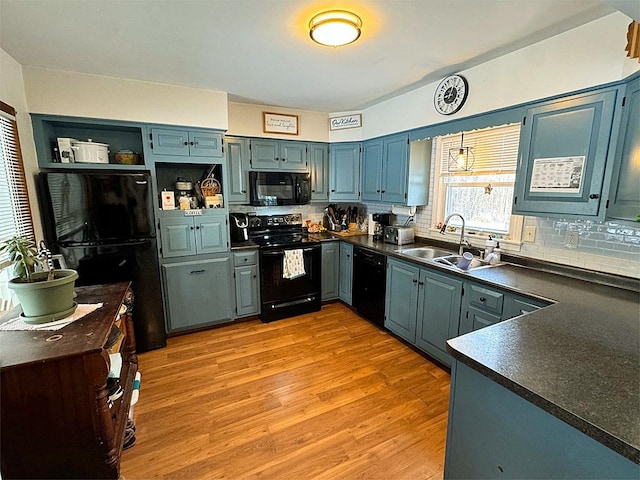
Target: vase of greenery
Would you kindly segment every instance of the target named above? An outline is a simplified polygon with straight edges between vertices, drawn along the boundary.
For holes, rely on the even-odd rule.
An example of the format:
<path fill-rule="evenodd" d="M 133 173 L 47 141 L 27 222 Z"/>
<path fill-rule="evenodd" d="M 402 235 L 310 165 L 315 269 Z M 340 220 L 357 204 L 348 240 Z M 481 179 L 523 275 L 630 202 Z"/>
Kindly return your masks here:
<path fill-rule="evenodd" d="M 23 311 L 21 318 L 25 321 L 31 323 L 44 323 L 61 319 L 71 314 L 77 306 L 73 299 L 75 282 L 78 277 L 76 270 L 50 268 L 46 257 L 39 253 L 32 241 L 23 237 L 14 237 L 0 245 L 0 252 L 8 252 L 9 261 L 14 265 L 15 278 L 9 280 L 8 287 L 14 291 L 21 305 Z M 36 266 L 40 267 L 41 271 L 36 271 Z"/>

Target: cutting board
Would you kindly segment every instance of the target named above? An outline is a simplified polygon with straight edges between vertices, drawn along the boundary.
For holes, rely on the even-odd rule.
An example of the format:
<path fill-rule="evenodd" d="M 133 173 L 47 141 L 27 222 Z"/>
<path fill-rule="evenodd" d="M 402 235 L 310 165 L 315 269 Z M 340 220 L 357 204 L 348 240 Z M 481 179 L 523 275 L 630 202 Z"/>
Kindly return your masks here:
<path fill-rule="evenodd" d="M 336 235 L 347 237 L 348 236 L 350 236 L 367 235 L 368 233 L 367 232 L 357 231 L 358 230 L 354 231 L 344 230 L 346 231 L 335 231 L 329 232 Z"/>

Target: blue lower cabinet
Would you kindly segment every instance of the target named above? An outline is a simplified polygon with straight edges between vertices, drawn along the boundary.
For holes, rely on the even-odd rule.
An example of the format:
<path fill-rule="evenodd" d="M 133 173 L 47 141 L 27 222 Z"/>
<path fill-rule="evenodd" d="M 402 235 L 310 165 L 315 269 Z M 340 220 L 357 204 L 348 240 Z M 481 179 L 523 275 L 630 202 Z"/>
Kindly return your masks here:
<path fill-rule="evenodd" d="M 256 264 L 243 267 L 237 267 L 234 269 L 236 294 L 236 311 L 237 317 L 241 317 L 258 314 L 260 305 L 259 300 L 259 283 L 258 268 Z"/>
<path fill-rule="evenodd" d="M 444 475 L 444 479 L 520 479 L 524 478 L 587 479 L 638 478 L 639 466 L 570 425 L 564 422 L 464 364 L 456 361 L 452 370 L 450 401 Z"/>
<path fill-rule="evenodd" d="M 411 343 L 415 343 L 418 302 L 418 285 L 420 270 L 417 266 L 389 258 L 387 265 L 385 311 L 385 327 L 394 333 Z"/>
<path fill-rule="evenodd" d="M 452 360 L 446 350 L 446 340 L 457 336 L 460 316 L 463 282 L 453 277 L 421 269 L 418 285 L 418 304 L 416 334 L 416 345 L 422 350 L 431 355 L 446 365 L 451 366 Z"/>
<path fill-rule="evenodd" d="M 352 304 L 352 293 L 353 271 L 353 245 L 345 242 L 340 242 L 339 277 L 339 299 L 351 306 Z"/>
<path fill-rule="evenodd" d="M 444 274 L 412 264 L 389 258 L 387 265 L 387 281 L 385 327 L 394 333 L 406 340 L 445 365 L 450 366 L 452 361 L 446 350 L 447 339 L 457 336 L 461 310 L 463 282 L 456 277 Z"/>
<path fill-rule="evenodd" d="M 175 263 L 166 263 L 162 265 L 167 321 L 167 329 L 168 333 L 231 321 L 233 300 L 231 284 L 229 280 L 232 276 L 231 261 L 228 254 L 222 254 L 211 258 Z"/>
<path fill-rule="evenodd" d="M 339 296 L 340 272 L 339 263 L 340 257 L 340 242 L 326 242 L 322 244 L 322 280 L 321 295 L 322 301 L 337 299 Z"/>
<path fill-rule="evenodd" d="M 256 315 L 260 313 L 260 296 L 258 254 L 258 250 L 244 250 L 239 252 L 233 252 L 235 295 L 236 317 L 243 317 L 252 315 Z"/>
<path fill-rule="evenodd" d="M 465 292 L 458 332 L 459 336 L 523 314 L 530 313 L 551 303 L 518 295 L 471 282 L 467 282 L 465 286 Z"/>

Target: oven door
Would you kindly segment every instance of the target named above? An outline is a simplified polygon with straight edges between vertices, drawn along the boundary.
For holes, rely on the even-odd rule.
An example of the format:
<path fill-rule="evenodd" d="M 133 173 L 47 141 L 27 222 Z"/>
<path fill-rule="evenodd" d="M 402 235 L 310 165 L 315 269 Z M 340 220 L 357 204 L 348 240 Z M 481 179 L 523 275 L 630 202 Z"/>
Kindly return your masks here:
<path fill-rule="evenodd" d="M 260 284 L 262 308 L 262 320 L 266 322 L 320 310 L 321 304 L 321 244 L 306 245 L 304 246 L 265 247 L 260 248 L 260 262 L 261 280 Z M 293 278 L 285 278 L 284 259 L 286 250 L 302 250 L 304 269 L 304 274 Z"/>

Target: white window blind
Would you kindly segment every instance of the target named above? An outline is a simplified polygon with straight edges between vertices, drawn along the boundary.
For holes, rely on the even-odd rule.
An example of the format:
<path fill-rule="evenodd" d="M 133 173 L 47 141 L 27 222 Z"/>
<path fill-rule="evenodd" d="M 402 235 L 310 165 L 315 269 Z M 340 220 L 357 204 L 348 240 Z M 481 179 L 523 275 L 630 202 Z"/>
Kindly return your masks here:
<path fill-rule="evenodd" d="M 470 172 L 450 170 L 450 162 L 449 153 L 451 149 L 458 151 L 461 146 L 461 133 L 441 137 L 440 174 L 469 175 L 491 173 L 508 173 L 515 172 L 517 164 L 520 124 L 514 124 L 508 125 L 467 132 L 464 132 L 463 147 L 470 147 L 475 157 L 475 162 Z"/>
<path fill-rule="evenodd" d="M 467 228 L 474 231 L 516 237 L 518 232 L 511 213 L 515 176 L 517 165 L 520 126 L 517 123 L 437 137 L 436 155 L 438 163 L 436 206 L 437 218 L 442 221 L 454 212 L 464 216 Z M 461 147 L 470 147 L 475 157 L 475 161 L 469 171 L 460 170 L 451 158 L 451 153 L 456 157 Z M 455 217 L 451 220 L 450 225 L 460 226 L 461 222 Z"/>
<path fill-rule="evenodd" d="M 29 201 L 15 117 L 15 110 L 10 106 L 0 101 L 0 243 L 5 241 L 14 236 L 22 236 L 27 237 L 35 241 Z M 7 257 L 5 253 L 0 259 L 0 267 L 7 263 Z"/>

